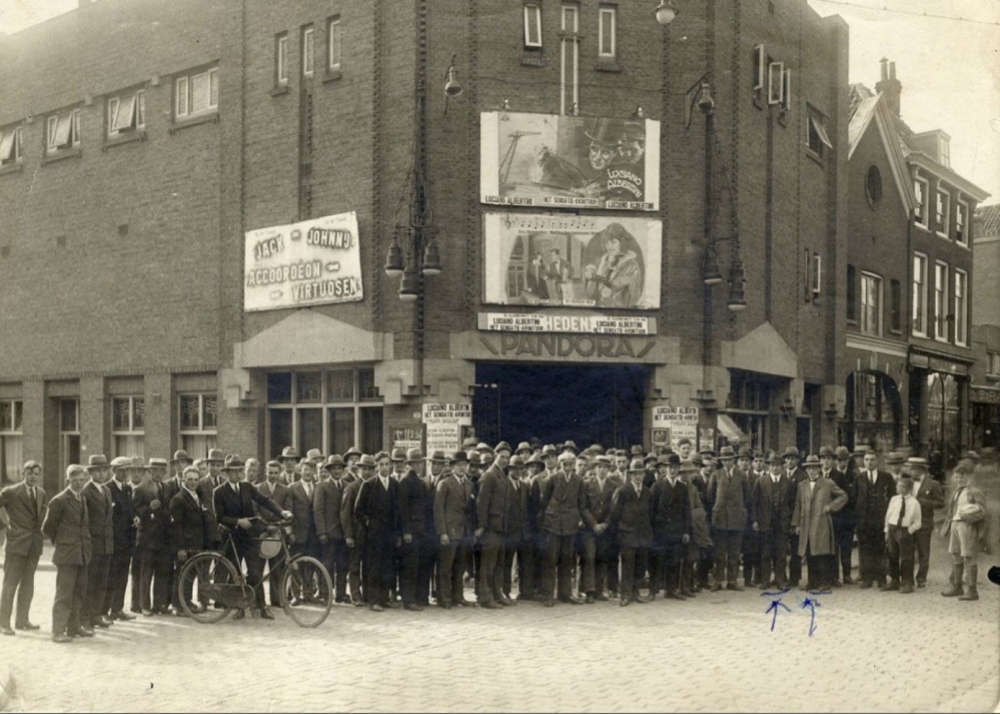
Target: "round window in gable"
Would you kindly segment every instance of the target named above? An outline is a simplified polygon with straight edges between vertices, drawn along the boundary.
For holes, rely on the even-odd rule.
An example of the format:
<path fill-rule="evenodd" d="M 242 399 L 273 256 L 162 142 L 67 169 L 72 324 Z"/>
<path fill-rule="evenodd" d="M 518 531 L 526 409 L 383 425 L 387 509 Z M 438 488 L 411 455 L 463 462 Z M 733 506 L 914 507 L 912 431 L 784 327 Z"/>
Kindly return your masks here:
<path fill-rule="evenodd" d="M 882 181 L 880 172 L 877 166 L 871 165 L 867 171 L 865 183 L 865 192 L 869 205 L 874 209 L 882 197 Z"/>

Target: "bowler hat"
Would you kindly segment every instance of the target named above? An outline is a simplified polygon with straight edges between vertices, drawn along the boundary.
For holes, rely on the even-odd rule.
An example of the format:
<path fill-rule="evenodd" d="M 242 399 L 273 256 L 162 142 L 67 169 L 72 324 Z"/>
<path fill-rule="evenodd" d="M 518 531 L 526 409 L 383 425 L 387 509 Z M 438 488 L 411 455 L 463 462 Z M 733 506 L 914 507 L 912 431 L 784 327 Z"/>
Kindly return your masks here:
<path fill-rule="evenodd" d="M 93 469 L 100 469 L 109 467 L 110 465 L 105 455 L 101 454 L 93 454 L 89 456 L 87 468 L 88 470 Z"/>
<path fill-rule="evenodd" d="M 174 452 L 174 454 L 171 463 L 182 461 L 186 461 L 190 463 L 194 463 L 192 457 L 184 450 L 178 450 Z"/>
<path fill-rule="evenodd" d="M 205 457 L 205 462 L 210 463 L 222 463 L 224 460 L 224 452 L 220 449 L 216 448 L 214 449 L 210 449 L 206 458 Z"/>
<path fill-rule="evenodd" d="M 400 447 L 396 447 L 391 450 L 390 460 L 396 462 L 401 462 L 406 460 L 406 451 Z"/>
<path fill-rule="evenodd" d="M 675 453 L 670 453 L 665 455 L 664 463 L 669 466 L 681 465 L 681 460 L 679 455 Z"/>
<path fill-rule="evenodd" d="M 293 459 L 297 461 L 300 457 L 299 453 L 294 446 L 287 446 L 283 448 L 280 459 Z"/>
<path fill-rule="evenodd" d="M 720 449 L 718 458 L 722 460 L 730 460 L 736 458 L 736 454 L 734 450 L 731 446 L 725 446 Z"/>
<path fill-rule="evenodd" d="M 375 458 L 371 455 L 366 454 L 362 454 L 357 464 L 363 467 L 375 467 L 376 463 Z"/>
<path fill-rule="evenodd" d="M 468 463 L 468 457 L 465 451 L 461 450 L 455 451 L 450 460 L 452 464 L 462 462 Z"/>
<path fill-rule="evenodd" d="M 822 458 L 828 457 L 831 458 L 835 458 L 836 454 L 833 448 L 829 446 L 822 446 L 819 450 L 819 457 Z"/>
<path fill-rule="evenodd" d="M 791 458 L 800 459 L 801 455 L 797 447 L 793 446 L 789 446 L 784 450 L 783 454 L 783 458 Z"/>
<path fill-rule="evenodd" d="M 328 458 L 325 464 L 326 468 L 335 467 L 345 467 L 346 463 L 343 458 L 343 457 L 338 454 L 331 454 Z"/>
<path fill-rule="evenodd" d="M 424 460 L 424 456 L 422 451 L 419 447 L 415 447 L 407 450 L 406 455 L 406 462 L 416 462 Z"/>
<path fill-rule="evenodd" d="M 895 465 L 904 463 L 907 461 L 901 453 L 896 451 L 893 451 L 886 455 L 885 461 L 887 465 Z"/>

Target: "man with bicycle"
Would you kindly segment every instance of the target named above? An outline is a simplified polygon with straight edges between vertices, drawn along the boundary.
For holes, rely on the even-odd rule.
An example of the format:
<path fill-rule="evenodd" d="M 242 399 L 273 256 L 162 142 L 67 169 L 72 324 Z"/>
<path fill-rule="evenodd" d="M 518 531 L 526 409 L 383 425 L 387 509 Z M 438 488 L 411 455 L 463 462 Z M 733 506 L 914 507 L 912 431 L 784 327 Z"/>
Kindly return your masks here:
<path fill-rule="evenodd" d="M 262 526 L 254 523 L 254 504 L 284 519 L 291 519 L 292 511 L 285 510 L 250 484 L 239 479 L 244 464 L 237 456 L 230 461 L 226 474 L 228 481 L 215 489 L 213 493 L 214 510 L 219 523 L 232 531 L 232 543 L 237 555 L 235 566 L 241 569 L 241 561 L 246 561 L 249 581 L 256 584 L 254 588 L 257 607 L 263 619 L 274 619 L 266 606 L 261 582 L 263 577 L 263 562 L 258 552 L 255 537 L 260 533 Z M 243 609 L 238 609 L 233 619 L 241 619 L 246 615 Z M 228 551 L 225 556 L 232 557 Z"/>

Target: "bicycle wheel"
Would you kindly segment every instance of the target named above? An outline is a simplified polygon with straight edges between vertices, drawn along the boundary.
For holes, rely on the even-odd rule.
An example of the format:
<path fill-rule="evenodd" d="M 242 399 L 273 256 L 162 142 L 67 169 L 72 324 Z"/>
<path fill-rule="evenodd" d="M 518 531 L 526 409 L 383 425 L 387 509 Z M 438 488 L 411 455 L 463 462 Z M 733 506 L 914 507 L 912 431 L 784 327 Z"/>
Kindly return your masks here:
<path fill-rule="evenodd" d="M 332 607 L 333 601 L 333 586 L 328 571 L 319 560 L 310 556 L 300 556 L 291 559 L 286 565 L 282 576 L 279 594 L 282 607 L 285 613 L 301 627 L 316 627 L 325 621 Z"/>
<path fill-rule="evenodd" d="M 240 588 L 240 579 L 234 566 L 226 559 L 217 553 L 207 552 L 192 557 L 183 565 L 178 578 L 178 598 L 185 612 L 195 621 L 204 624 L 212 624 L 220 621 L 230 614 L 232 607 L 224 601 L 232 588 Z M 210 605 L 213 600 L 218 607 Z"/>

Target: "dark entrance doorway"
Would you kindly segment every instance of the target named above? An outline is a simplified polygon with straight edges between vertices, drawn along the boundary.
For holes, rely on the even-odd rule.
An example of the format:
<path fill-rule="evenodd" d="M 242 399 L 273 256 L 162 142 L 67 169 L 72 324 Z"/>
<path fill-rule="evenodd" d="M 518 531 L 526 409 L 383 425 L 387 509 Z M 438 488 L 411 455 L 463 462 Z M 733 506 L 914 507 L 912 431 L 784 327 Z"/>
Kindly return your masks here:
<path fill-rule="evenodd" d="M 643 443 L 643 406 L 652 367 L 644 365 L 613 366 L 597 365 L 541 365 L 509 363 L 478 363 L 476 367 L 476 387 L 473 400 L 473 420 L 477 438 L 494 444 L 503 439 L 516 446 L 518 442 L 536 438 L 543 443 L 554 443 L 572 440 L 582 449 L 595 442 L 607 447 L 626 447 Z"/>

